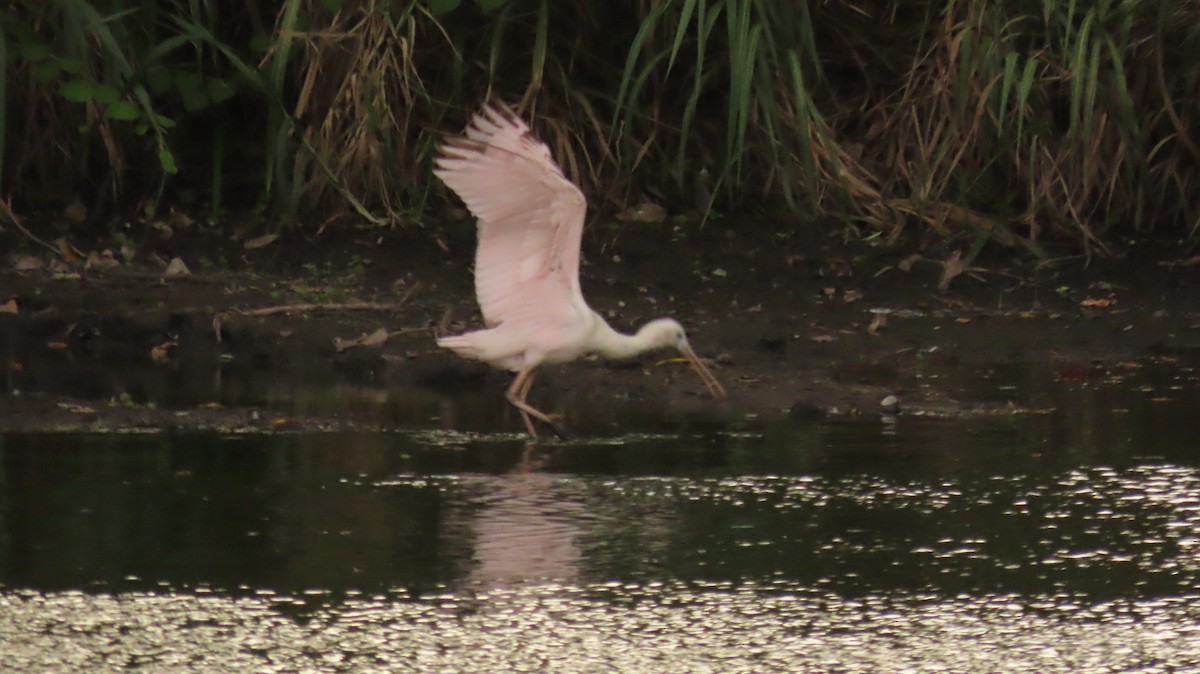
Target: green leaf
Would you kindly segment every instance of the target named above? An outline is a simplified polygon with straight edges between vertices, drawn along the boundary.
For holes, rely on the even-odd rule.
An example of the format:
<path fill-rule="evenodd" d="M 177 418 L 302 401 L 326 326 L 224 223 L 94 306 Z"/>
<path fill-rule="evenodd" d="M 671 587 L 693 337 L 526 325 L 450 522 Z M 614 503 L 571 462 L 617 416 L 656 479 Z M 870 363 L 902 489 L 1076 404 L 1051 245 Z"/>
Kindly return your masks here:
<path fill-rule="evenodd" d="M 461 4 L 461 0 L 430 0 L 429 8 L 431 13 L 435 16 L 439 16 L 455 10 Z"/>
<path fill-rule="evenodd" d="M 109 105 L 105 112 L 105 117 L 112 120 L 129 121 L 135 120 L 139 118 L 141 113 L 139 108 L 133 103 L 129 101 L 118 101 Z"/>
<path fill-rule="evenodd" d="M 63 84 L 58 91 L 59 95 L 71 102 L 83 103 L 91 101 L 96 94 L 96 85 L 92 82 L 88 80 L 79 78 L 74 78 Z"/>
<path fill-rule="evenodd" d="M 45 82 L 55 79 L 59 75 L 62 70 L 60 63 L 56 60 L 48 60 L 39 64 L 33 71 L 33 76 L 36 81 Z"/>
<path fill-rule="evenodd" d="M 182 73 L 176 76 L 176 86 L 183 99 L 184 108 L 189 112 L 194 112 L 200 110 L 209 105 L 210 101 L 205 90 L 205 86 L 202 77 L 195 73 Z"/>
<path fill-rule="evenodd" d="M 168 148 L 164 146 L 159 148 L 159 156 L 160 164 L 166 173 L 172 175 L 176 174 L 178 170 L 175 162 L 175 158 Z"/>
<path fill-rule="evenodd" d="M 97 83 L 94 87 L 93 97 L 99 102 L 107 105 L 111 105 L 119 101 L 121 97 L 117 89 L 109 85 Z"/>
<path fill-rule="evenodd" d="M 249 48 L 253 53 L 262 54 L 266 53 L 271 47 L 272 41 L 270 35 L 263 33 L 253 35 L 249 42 Z"/>
<path fill-rule="evenodd" d="M 20 48 L 20 58 L 33 62 L 39 62 L 50 56 L 50 46 L 44 43 L 27 43 Z"/>
<path fill-rule="evenodd" d="M 56 60 L 63 71 L 72 74 L 77 74 L 83 70 L 84 63 L 79 59 L 67 57 L 57 58 Z"/>
<path fill-rule="evenodd" d="M 507 4 L 508 0 L 476 0 L 477 4 L 484 13 L 490 13 L 502 7 Z"/>
<path fill-rule="evenodd" d="M 165 129 L 173 128 L 177 125 L 172 119 L 160 114 L 154 114 L 153 117 L 154 121 L 161 127 Z"/>
<path fill-rule="evenodd" d="M 153 92 L 157 94 L 161 94 L 169 90 L 174 82 L 174 76 L 170 69 L 163 67 L 157 67 L 149 70 L 145 74 L 145 81 Z"/>
<path fill-rule="evenodd" d="M 335 12 L 341 8 L 345 3 L 346 0 L 321 0 L 322 6 L 327 10 L 331 12 Z"/>
<path fill-rule="evenodd" d="M 208 96 L 212 103 L 220 103 L 233 97 L 237 91 L 235 86 L 226 79 L 213 77 L 210 77 L 205 79 L 205 88 Z"/>

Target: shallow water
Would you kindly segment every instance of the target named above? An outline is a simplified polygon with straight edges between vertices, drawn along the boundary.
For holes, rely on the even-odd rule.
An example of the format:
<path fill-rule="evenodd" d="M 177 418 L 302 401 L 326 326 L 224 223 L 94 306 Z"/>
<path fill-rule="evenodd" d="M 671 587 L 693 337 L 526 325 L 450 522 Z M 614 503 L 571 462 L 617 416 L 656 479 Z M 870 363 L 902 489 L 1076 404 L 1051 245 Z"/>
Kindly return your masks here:
<path fill-rule="evenodd" d="M 421 429 L 381 433 L 65 435 L 29 434 L 0 436 L 0 671 L 104 671 L 140 666 L 152 671 L 874 671 L 1035 672 L 1178 671 L 1200 667 L 1200 459 L 1193 387 L 1150 393 L 1136 386 L 1105 388 L 1087 382 L 1044 389 L 1042 413 L 971 419 L 877 419 L 796 424 L 662 422 L 649 434 L 594 436 L 530 449 L 514 436 Z"/>

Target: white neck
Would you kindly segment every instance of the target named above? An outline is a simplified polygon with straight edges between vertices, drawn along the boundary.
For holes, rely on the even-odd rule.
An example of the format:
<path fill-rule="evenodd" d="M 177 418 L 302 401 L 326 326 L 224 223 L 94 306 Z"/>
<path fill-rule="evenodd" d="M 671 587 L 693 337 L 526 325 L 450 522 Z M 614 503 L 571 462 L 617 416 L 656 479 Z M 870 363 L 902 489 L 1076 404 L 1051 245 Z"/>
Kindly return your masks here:
<path fill-rule="evenodd" d="M 591 337 L 590 350 L 610 359 L 624 359 L 633 357 L 647 351 L 663 347 L 662 343 L 656 343 L 654 335 L 648 332 L 643 328 L 633 335 L 624 334 L 613 329 L 598 313 L 593 312 L 595 320 Z"/>

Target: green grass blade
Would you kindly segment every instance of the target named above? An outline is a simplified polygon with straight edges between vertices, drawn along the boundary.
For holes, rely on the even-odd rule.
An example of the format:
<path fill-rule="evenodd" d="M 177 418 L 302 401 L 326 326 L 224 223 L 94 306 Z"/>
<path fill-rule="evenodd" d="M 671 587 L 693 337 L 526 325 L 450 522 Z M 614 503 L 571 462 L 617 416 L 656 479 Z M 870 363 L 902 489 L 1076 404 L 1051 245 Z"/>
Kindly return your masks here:
<path fill-rule="evenodd" d="M 549 15 L 550 10 L 549 0 L 541 0 L 539 5 L 532 61 L 531 81 L 529 86 L 532 91 L 540 91 L 542 84 L 547 52 Z"/>
<path fill-rule="evenodd" d="M 1031 57 L 1025 64 L 1017 92 L 1017 107 L 1018 111 L 1016 141 L 1016 147 L 1023 147 L 1023 135 L 1026 119 L 1030 117 L 1029 97 L 1033 87 L 1039 64 L 1037 57 Z"/>
<path fill-rule="evenodd" d="M 696 10 L 698 3 L 700 6 L 700 13 L 697 19 L 697 27 L 702 26 L 704 21 L 703 17 L 705 0 L 683 0 L 683 4 L 678 21 L 667 65 L 666 74 L 669 76 L 685 36 L 693 14 Z M 697 76 L 701 71 L 697 69 Z M 701 32 L 698 27 L 697 33 Z"/>
<path fill-rule="evenodd" d="M 728 155 L 727 162 L 733 167 L 732 178 L 740 183 L 742 158 L 745 152 L 745 132 L 750 116 L 751 97 L 755 60 L 755 53 L 760 27 L 750 25 L 751 0 L 729 0 L 728 5 L 737 9 L 730 9 L 727 20 L 729 47 L 729 88 L 726 143 Z"/>
<path fill-rule="evenodd" d="M 1009 52 L 1005 57 L 1002 77 L 999 94 L 999 103 L 996 111 L 999 130 L 1003 131 L 1008 115 L 1008 99 L 1015 85 L 1016 68 L 1019 57 L 1016 52 Z"/>
<path fill-rule="evenodd" d="M 1084 137 L 1090 137 L 1093 131 L 1093 118 L 1096 108 L 1096 97 L 1099 86 L 1099 73 L 1100 59 L 1103 49 L 1103 44 L 1101 40 L 1093 40 L 1084 87 L 1084 93 L 1083 110 L 1084 114 L 1082 122 Z"/>
<path fill-rule="evenodd" d="M 698 104 L 705 82 L 705 60 L 706 48 L 717 21 L 722 13 L 722 7 L 718 5 L 711 8 L 712 12 L 710 16 L 707 0 L 702 0 L 698 4 L 696 23 L 697 28 L 696 45 L 696 57 L 692 80 L 692 88 L 682 114 L 679 148 L 676 163 L 676 173 L 681 186 L 686 178 L 686 157 L 692 125 L 697 111 Z"/>
<path fill-rule="evenodd" d="M 292 120 L 282 106 L 283 94 L 287 81 L 287 68 L 301 4 L 301 0 L 285 0 L 269 72 L 270 78 L 269 83 L 272 99 L 268 114 L 268 141 L 266 158 L 267 186 L 263 196 L 269 198 L 273 182 L 278 187 L 278 194 L 288 195 L 287 209 L 289 217 L 294 214 L 296 206 L 296 188 L 298 184 L 289 170 L 288 146 Z"/>
<path fill-rule="evenodd" d="M 798 56 L 794 50 L 789 50 L 788 57 L 796 115 L 794 132 L 798 147 L 798 152 L 807 194 L 812 208 L 816 210 L 819 191 L 817 183 L 817 169 L 811 145 L 811 132 L 814 120 L 818 119 L 819 115 L 813 104 L 803 73 L 803 69 Z"/>
<path fill-rule="evenodd" d="M 614 103 L 613 118 L 610 128 L 614 134 L 619 127 L 619 120 L 623 114 L 627 117 L 626 100 L 636 100 L 640 93 L 640 87 L 635 85 L 640 76 L 635 75 L 637 65 L 641 58 L 647 42 L 664 14 L 672 4 L 672 0 L 666 0 L 654 8 L 641 22 L 628 50 L 624 67 L 621 72 L 621 77 Z M 640 79 L 644 81 L 650 66 L 648 65 L 641 72 Z"/>
<path fill-rule="evenodd" d="M 1087 70 L 1087 59 L 1090 42 L 1089 32 L 1095 15 L 1089 12 L 1083 22 L 1078 35 L 1073 41 L 1075 46 L 1072 52 L 1069 64 L 1070 78 L 1070 116 L 1072 133 L 1077 140 L 1081 137 L 1077 134 L 1086 132 L 1079 124 L 1084 96 L 1083 92 Z"/>

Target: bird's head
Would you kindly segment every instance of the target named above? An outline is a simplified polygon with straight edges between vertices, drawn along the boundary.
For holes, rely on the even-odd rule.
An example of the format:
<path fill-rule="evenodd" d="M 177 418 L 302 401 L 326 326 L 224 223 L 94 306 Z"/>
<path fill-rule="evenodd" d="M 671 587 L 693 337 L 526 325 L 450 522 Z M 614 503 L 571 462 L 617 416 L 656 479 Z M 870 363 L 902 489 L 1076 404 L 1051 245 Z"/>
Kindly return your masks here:
<path fill-rule="evenodd" d="M 726 392 L 721 384 L 702 362 L 690 345 L 683 327 L 676 320 L 669 318 L 660 318 L 649 322 L 639 331 L 639 335 L 652 349 L 667 348 L 673 348 L 679 351 L 688 361 L 713 396 L 721 398 L 726 397 Z"/>
<path fill-rule="evenodd" d="M 682 326 L 676 320 L 669 318 L 660 318 L 651 321 L 643 326 L 638 332 L 645 334 L 645 341 L 652 349 L 673 348 L 682 352 L 688 345 L 687 336 Z"/>

